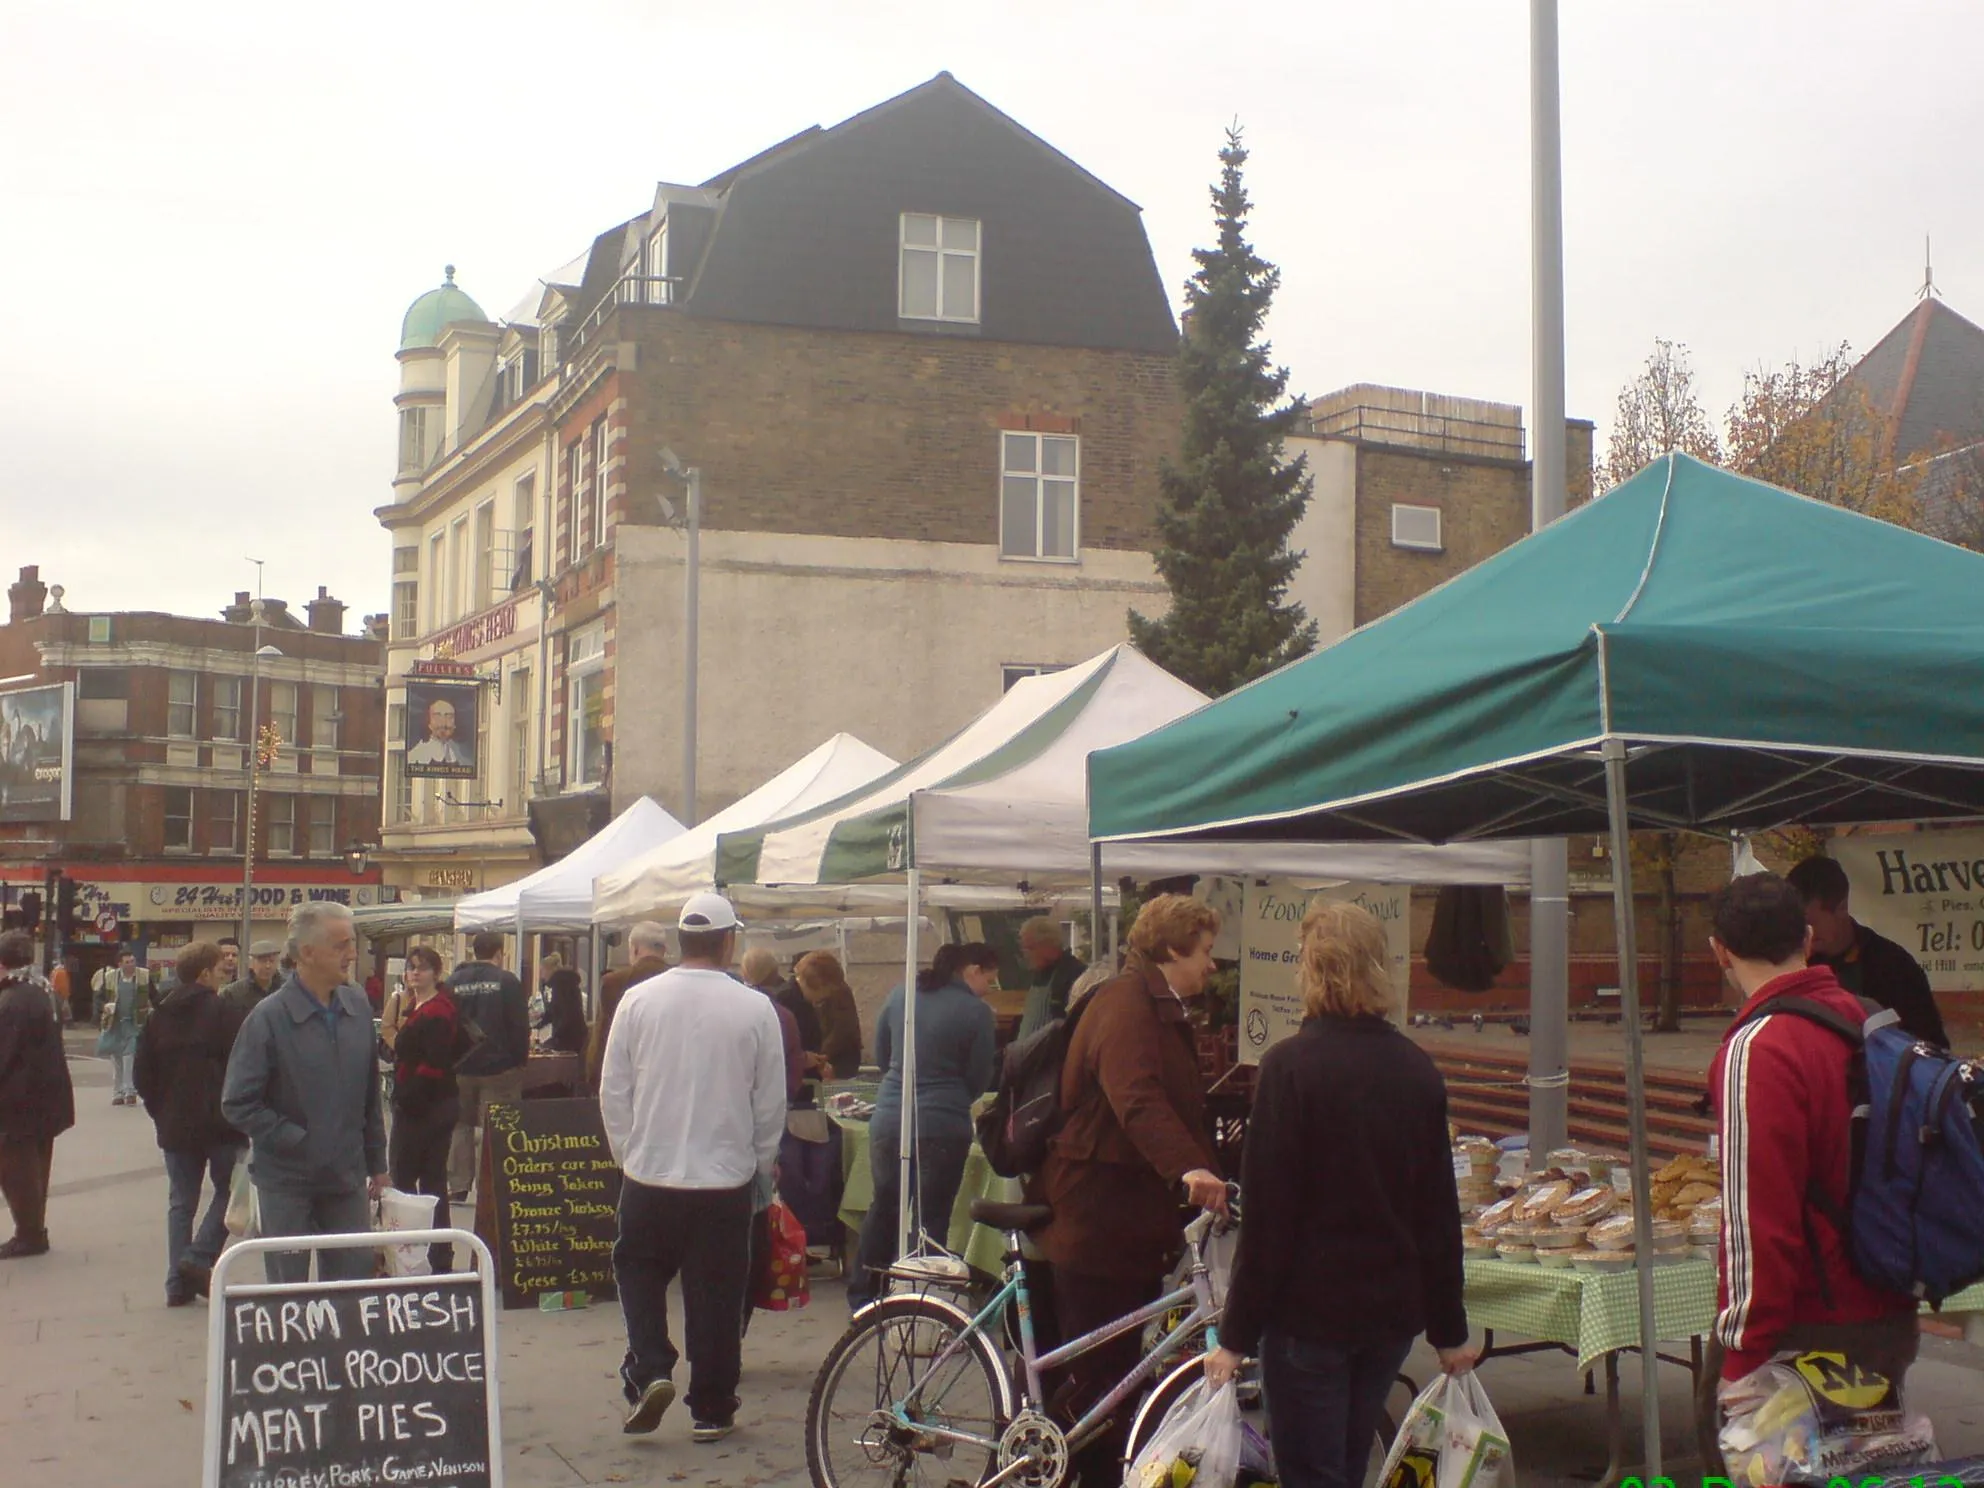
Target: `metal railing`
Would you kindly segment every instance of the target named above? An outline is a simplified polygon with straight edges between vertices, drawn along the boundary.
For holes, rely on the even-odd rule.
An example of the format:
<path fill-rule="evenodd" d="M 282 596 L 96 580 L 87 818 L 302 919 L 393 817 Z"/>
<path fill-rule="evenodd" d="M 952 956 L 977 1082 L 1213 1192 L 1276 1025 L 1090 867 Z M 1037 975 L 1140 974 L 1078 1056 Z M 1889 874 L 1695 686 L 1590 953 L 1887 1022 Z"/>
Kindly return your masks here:
<path fill-rule="evenodd" d="M 1525 432 L 1521 425 L 1415 410 L 1360 404 L 1312 416 L 1298 425 L 1298 432 L 1321 438 L 1341 438 L 1382 445 L 1420 449 L 1438 453 L 1520 461 L 1526 457 Z"/>

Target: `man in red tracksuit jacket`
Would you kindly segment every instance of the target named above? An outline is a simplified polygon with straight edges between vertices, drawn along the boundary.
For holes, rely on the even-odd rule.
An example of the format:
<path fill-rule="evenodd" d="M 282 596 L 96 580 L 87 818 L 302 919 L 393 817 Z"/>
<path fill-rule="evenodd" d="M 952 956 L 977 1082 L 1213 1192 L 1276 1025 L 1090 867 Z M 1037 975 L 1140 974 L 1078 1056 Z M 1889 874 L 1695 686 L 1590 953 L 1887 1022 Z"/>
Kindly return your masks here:
<path fill-rule="evenodd" d="M 1746 1023 L 1753 1010 L 1773 997 L 1793 996 L 1829 1005 L 1856 1022 L 1866 1011 L 1825 966 L 1807 967 L 1810 934 L 1800 893 L 1776 874 L 1756 873 L 1733 880 L 1715 900 L 1712 952 L 1744 1003 L 1709 1070 L 1709 1091 L 1719 1122 L 1724 1198 L 1717 1319 L 1698 1398 L 1704 1456 L 1719 1473 L 1717 1385 L 1742 1379 L 1782 1350 L 1833 1349 L 1900 1384 L 1919 1344 L 1914 1301 L 1864 1282 L 1850 1266 L 1844 1237 L 1808 1196 L 1815 1188 L 1830 1196 L 1834 1212 L 1845 1210 L 1850 1166 L 1849 1046 L 1838 1034 L 1794 1013 L 1775 1013 Z"/>

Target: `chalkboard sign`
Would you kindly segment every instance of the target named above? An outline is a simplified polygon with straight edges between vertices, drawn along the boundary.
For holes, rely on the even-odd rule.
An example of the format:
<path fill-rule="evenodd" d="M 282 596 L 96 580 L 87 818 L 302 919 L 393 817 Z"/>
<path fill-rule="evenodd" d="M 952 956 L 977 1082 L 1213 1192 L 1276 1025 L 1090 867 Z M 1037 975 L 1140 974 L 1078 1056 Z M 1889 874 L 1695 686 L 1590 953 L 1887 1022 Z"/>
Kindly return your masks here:
<path fill-rule="evenodd" d="M 417 1483 L 438 1488 L 485 1488 L 502 1480 L 491 1468 L 492 1329 L 480 1278 L 389 1277 L 363 1283 L 306 1283 L 217 1291 L 218 1373 L 209 1385 L 219 1398 L 216 1488 L 292 1488 L 296 1485 Z"/>
<path fill-rule="evenodd" d="M 598 1104 L 592 1099 L 554 1099 L 490 1105 L 484 1135 L 476 1228 L 497 1255 L 497 1278 L 505 1307 L 529 1306 L 542 1294 L 582 1290 L 597 1299 L 615 1296 L 612 1263 L 621 1175 L 608 1147 Z"/>

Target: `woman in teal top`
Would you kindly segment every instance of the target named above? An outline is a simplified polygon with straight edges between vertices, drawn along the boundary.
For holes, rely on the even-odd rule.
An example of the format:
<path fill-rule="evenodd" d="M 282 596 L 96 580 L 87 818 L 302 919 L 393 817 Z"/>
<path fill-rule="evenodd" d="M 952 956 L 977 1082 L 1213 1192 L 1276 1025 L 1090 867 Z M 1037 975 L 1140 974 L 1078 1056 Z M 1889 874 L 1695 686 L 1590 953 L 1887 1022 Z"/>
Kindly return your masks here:
<path fill-rule="evenodd" d="M 931 968 L 916 979 L 916 1222 L 913 1226 L 944 1242 L 973 1138 L 971 1104 L 990 1087 L 995 1068 L 997 1021 L 985 998 L 997 985 L 997 954 L 983 942 L 940 946 Z M 873 1200 L 864 1218 L 848 1292 L 850 1306 L 857 1309 L 874 1300 L 884 1290 L 882 1272 L 895 1260 L 900 1198 L 900 1146 L 903 1070 L 904 989 L 898 986 L 890 995 L 878 1020 L 874 1042 L 876 1060 L 885 1070 L 871 1124 Z"/>
<path fill-rule="evenodd" d="M 133 1075 L 133 1063 L 140 1027 L 151 1011 L 149 979 L 139 968 L 134 953 L 123 952 L 116 968 L 100 972 L 94 984 L 94 1011 L 101 1030 L 96 1047 L 97 1056 L 110 1059 L 113 1070 L 113 1105 L 135 1105 L 138 1101 Z"/>

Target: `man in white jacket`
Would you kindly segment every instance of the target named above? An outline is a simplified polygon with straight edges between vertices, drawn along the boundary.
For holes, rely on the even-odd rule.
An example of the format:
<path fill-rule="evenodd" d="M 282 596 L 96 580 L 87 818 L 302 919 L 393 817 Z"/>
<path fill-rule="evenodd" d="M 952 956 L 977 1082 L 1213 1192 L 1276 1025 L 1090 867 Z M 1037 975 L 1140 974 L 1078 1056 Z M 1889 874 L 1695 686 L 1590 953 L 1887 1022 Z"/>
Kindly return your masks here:
<path fill-rule="evenodd" d="M 786 1120 L 785 1053 L 774 1004 L 729 975 L 740 928 L 733 906 L 718 894 L 692 896 L 680 913 L 681 964 L 627 990 L 615 1014 L 602 1065 L 600 1100 L 607 1140 L 624 1173 L 613 1265 L 629 1341 L 621 1375 L 630 1408 L 622 1427 L 628 1433 L 652 1432 L 676 1394 L 671 1372 L 680 1356 L 669 1336 L 665 1294 L 678 1273 L 682 1280 L 692 1437 L 697 1442 L 716 1442 L 735 1428 L 754 1183 L 772 1168 Z"/>

